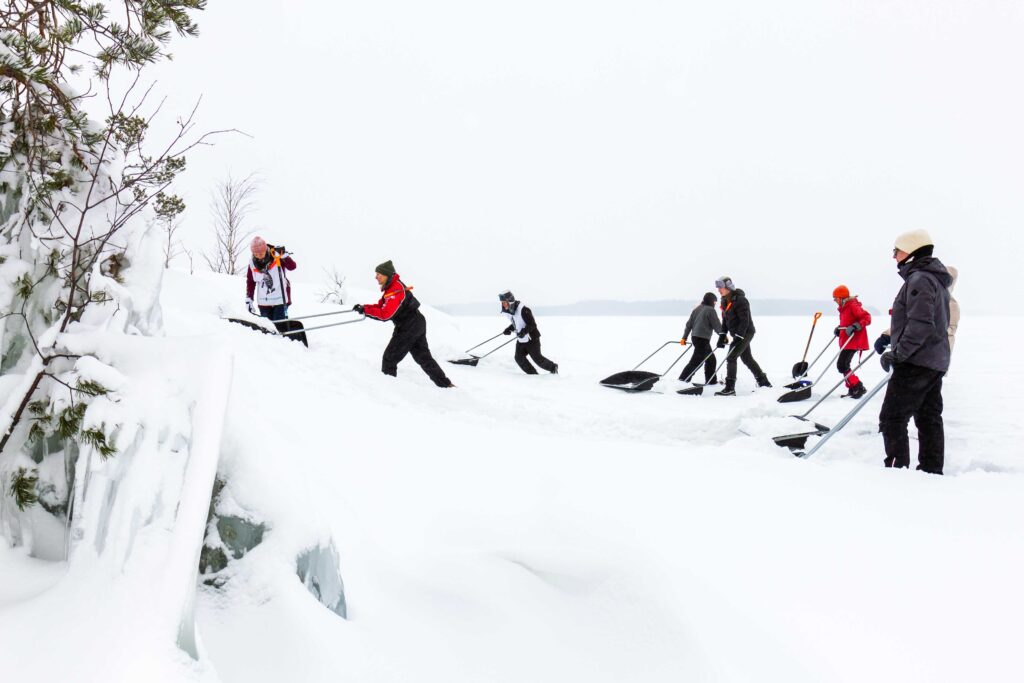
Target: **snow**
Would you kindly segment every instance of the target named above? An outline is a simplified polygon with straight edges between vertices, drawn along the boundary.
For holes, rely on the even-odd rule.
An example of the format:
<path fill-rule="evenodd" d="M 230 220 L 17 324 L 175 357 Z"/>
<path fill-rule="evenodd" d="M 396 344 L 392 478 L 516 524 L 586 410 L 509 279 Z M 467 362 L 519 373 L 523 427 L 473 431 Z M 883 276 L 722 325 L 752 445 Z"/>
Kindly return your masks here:
<path fill-rule="evenodd" d="M 223 316 L 245 317 L 242 279 L 168 272 L 162 302 L 165 335 L 135 366 L 118 363 L 125 386 L 160 388 L 136 410 L 142 422 L 157 420 L 149 409 L 180 389 L 191 402 L 202 397 L 202 379 L 225 372 L 211 358 L 234 367 L 222 422 L 211 409 L 196 433 L 217 437 L 226 506 L 268 526 L 263 543 L 230 566 L 223 587 L 199 586 L 195 605 L 198 663 L 155 645 L 168 622 L 139 615 L 152 604 L 162 616 L 188 609 L 180 584 L 146 585 L 138 571 L 83 578 L 10 549 L 0 548 L 0 571 L 13 577 L 0 591 L 0 663 L 9 658 L 6 642 L 27 647 L 16 631 L 38 632 L 58 618 L 60 642 L 95 643 L 85 630 L 120 639 L 119 651 L 141 648 L 107 680 L 214 679 L 232 683 L 290 680 L 427 681 L 1016 681 L 1024 676 L 1016 651 L 1024 594 L 1019 578 L 1024 570 L 1024 426 L 1016 419 L 1024 364 L 1017 354 L 993 354 L 989 331 L 999 328 L 1007 340 L 1024 333 L 1024 319 L 964 317 L 946 389 L 947 477 L 883 469 L 876 402 L 811 460 L 796 459 L 769 438 L 805 427 L 787 416 L 810 405 L 776 403 L 782 389 L 757 390 L 743 365 L 736 398 L 676 396 L 678 366 L 650 392 L 632 395 L 598 386 L 600 378 L 630 368 L 664 341 L 680 337 L 684 320 L 661 318 L 539 318 L 544 353 L 560 364 L 561 375 L 525 376 L 505 348 L 475 368 L 444 364 L 457 389 L 440 390 L 407 358 L 394 379 L 378 371 L 391 326 L 371 321 L 309 333 L 311 349 L 222 321 Z M 809 319 L 760 317 L 753 352 L 778 388 L 803 350 Z M 296 575 L 296 558 L 306 550 L 334 542 L 348 607 L 346 620 L 319 604 Z M 450 318 L 429 307 L 429 293 L 416 289 L 429 321 L 428 337 L 437 359 L 453 358 L 506 325 L 501 318 Z M 77 646 L 50 655 L 45 681 L 101 656 Z M 179 583 L 199 541 L 175 535 L 177 545 L 145 557 L 178 562 L 172 575 Z M 293 316 L 330 310 L 310 303 L 316 283 L 296 280 Z M 811 416 L 833 425 L 853 404 L 836 396 Z M 193 518 L 210 491 L 188 483 L 180 489 Z M 369 275 L 349 281 L 355 302 L 375 300 Z M 100 591 L 107 584 L 117 598 L 101 608 L 76 593 Z M 873 360 L 861 375 L 870 388 L 883 374 Z M 656 372 L 668 367 L 676 346 L 650 362 Z M 835 323 L 824 318 L 813 348 Z"/>

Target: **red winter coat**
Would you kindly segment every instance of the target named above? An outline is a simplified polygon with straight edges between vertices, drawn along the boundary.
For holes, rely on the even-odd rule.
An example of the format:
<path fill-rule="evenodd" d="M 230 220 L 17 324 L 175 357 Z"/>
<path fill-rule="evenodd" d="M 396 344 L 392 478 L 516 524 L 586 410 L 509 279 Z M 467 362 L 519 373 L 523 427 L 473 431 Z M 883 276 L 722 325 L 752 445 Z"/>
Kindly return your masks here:
<path fill-rule="evenodd" d="M 397 326 L 403 322 L 419 308 L 419 303 L 411 292 L 411 288 L 406 288 L 397 274 L 392 276 L 383 289 L 383 295 L 377 304 L 368 304 L 363 307 L 364 314 L 368 317 L 383 321 L 392 320 Z"/>
<path fill-rule="evenodd" d="M 851 342 L 845 349 L 862 351 L 870 349 L 869 339 L 867 329 L 871 322 L 871 315 L 864 308 L 856 297 L 850 297 L 839 307 L 840 327 L 839 342 L 841 346 L 846 342 L 847 335 L 844 328 L 859 322 L 862 329 L 855 333 Z"/>

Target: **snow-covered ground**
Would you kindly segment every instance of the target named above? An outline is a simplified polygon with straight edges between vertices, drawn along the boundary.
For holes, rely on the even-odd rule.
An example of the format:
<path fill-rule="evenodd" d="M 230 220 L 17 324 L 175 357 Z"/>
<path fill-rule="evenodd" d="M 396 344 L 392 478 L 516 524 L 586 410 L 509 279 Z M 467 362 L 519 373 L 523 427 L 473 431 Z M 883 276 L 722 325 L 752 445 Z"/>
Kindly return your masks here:
<path fill-rule="evenodd" d="M 268 521 L 265 542 L 239 561 L 223 589 L 201 588 L 196 622 L 203 653 L 223 681 L 367 681 L 1018 681 L 1024 679 L 1018 648 L 1024 604 L 1024 426 L 1019 419 L 1024 359 L 992 351 L 993 328 L 1006 340 L 1024 335 L 1024 319 L 964 317 L 946 387 L 947 477 L 883 469 L 876 402 L 811 460 L 796 459 L 769 438 L 794 429 L 789 414 L 809 404 L 777 404 L 781 389 L 757 390 L 742 364 L 736 398 L 678 396 L 677 370 L 646 394 L 627 394 L 598 386 L 602 377 L 630 368 L 662 342 L 680 337 L 683 320 L 656 318 L 540 318 L 545 354 L 560 364 L 561 375 L 524 376 L 515 366 L 509 346 L 474 368 L 444 364 L 458 389 L 440 390 L 407 358 L 394 379 L 378 372 L 391 325 L 371 322 L 310 333 L 311 349 L 221 321 L 221 315 L 237 314 L 244 287 L 239 279 L 168 273 L 163 299 L 166 333 L 193 349 L 196 336 L 227 345 L 234 353 L 234 372 L 220 461 L 235 503 Z M 338 547 L 348 609 L 347 621 L 319 605 L 295 576 L 292 549 L 329 535 Z M 803 350 L 809 319 L 756 318 L 755 354 L 777 387 Z M 59 582 L 61 573 L 13 551 L 0 548 L 0 613 Z M 426 307 L 434 355 L 447 359 L 505 327 L 499 317 L 452 319 Z M 832 425 L 852 406 L 837 395 L 818 410 L 817 421 Z M 329 309 L 306 304 L 315 287 L 298 283 L 292 316 Z M 870 388 L 883 373 L 873 360 L 861 375 Z M 821 347 L 835 322 L 826 316 L 812 347 Z M 671 362 L 675 346 L 651 362 L 658 371 Z"/>

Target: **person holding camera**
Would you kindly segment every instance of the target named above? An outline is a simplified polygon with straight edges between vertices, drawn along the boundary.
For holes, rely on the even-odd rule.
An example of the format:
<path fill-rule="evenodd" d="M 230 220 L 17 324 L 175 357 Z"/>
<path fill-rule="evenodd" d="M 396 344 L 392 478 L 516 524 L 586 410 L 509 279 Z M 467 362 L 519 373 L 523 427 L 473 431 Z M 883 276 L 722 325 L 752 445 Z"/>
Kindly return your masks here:
<path fill-rule="evenodd" d="M 286 319 L 291 301 L 291 287 L 286 272 L 296 269 L 296 263 L 283 246 L 270 245 L 261 236 L 255 236 L 251 242 L 252 257 L 248 266 L 246 276 L 246 306 L 250 313 L 275 321 Z M 277 328 L 282 332 L 282 326 L 278 323 Z"/>

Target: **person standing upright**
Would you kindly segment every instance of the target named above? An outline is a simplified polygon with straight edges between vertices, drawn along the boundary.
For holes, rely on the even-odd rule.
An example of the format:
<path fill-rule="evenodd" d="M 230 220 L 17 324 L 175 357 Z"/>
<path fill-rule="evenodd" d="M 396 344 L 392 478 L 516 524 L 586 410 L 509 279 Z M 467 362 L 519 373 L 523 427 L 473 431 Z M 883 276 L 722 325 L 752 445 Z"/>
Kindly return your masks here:
<path fill-rule="evenodd" d="M 848 288 L 844 285 L 839 285 L 833 292 L 833 299 L 838 308 L 840 322 L 834 331 L 841 348 L 836 367 L 844 377 L 848 393 L 844 395 L 858 400 L 868 391 L 860 380 L 851 370 L 852 360 L 856 354 L 870 349 L 867 327 L 871 322 L 871 314 L 863 308 L 857 297 L 851 296 Z"/>
<path fill-rule="evenodd" d="M 498 295 L 502 309 L 501 313 L 510 320 L 510 324 L 504 331 L 504 335 L 511 335 L 514 331 L 517 336 L 515 355 L 515 361 L 526 374 L 538 374 L 536 370 L 526 357 L 531 358 L 541 368 L 553 374 L 558 374 L 558 365 L 541 354 L 540 332 L 532 311 L 515 298 L 511 291 L 507 290 Z"/>
<path fill-rule="evenodd" d="M 893 255 L 904 283 L 893 303 L 890 336 L 882 335 L 876 342 L 876 350 L 882 349 L 881 365 L 891 375 L 879 417 L 879 429 L 883 436 L 886 467 L 910 467 L 908 422 L 912 416 L 919 431 L 918 470 L 942 475 L 944 464 L 944 439 L 942 381 L 949 366 L 951 353 L 948 333 L 950 321 L 950 287 L 954 280 L 943 263 L 934 256 L 934 241 L 925 230 L 915 230 L 900 235 L 895 241 Z"/>
<path fill-rule="evenodd" d="M 724 276 L 715 282 L 721 297 L 723 331 L 719 337 L 717 348 L 725 348 L 728 343 L 727 335 L 732 335 L 733 339 L 727 355 L 726 368 L 727 368 L 725 385 L 721 391 L 716 392 L 715 396 L 736 396 L 735 390 L 737 370 L 737 360 L 742 360 L 755 377 L 758 387 L 772 387 L 767 377 L 753 357 L 750 346 L 756 330 L 753 322 L 749 303 L 743 290 L 737 288 L 730 277 Z"/>

